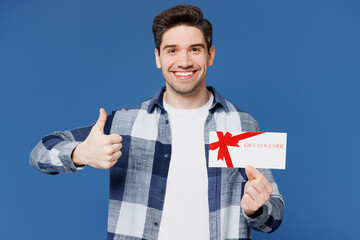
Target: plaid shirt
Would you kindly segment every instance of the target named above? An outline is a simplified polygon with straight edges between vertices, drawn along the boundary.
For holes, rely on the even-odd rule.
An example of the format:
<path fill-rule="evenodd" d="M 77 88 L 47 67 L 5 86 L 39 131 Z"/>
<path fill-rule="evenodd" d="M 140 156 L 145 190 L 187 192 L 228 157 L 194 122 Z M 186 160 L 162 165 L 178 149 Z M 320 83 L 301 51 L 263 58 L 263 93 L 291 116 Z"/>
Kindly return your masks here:
<path fill-rule="evenodd" d="M 110 188 L 107 239 L 157 239 L 163 209 L 169 166 L 171 158 L 171 132 L 168 115 L 163 106 L 162 97 L 165 89 L 164 87 L 151 98 L 143 102 L 136 109 L 118 109 L 108 116 L 104 131 L 105 134 L 120 134 L 123 139 L 122 155 L 118 162 L 110 169 Z M 250 219 L 241 208 L 240 203 L 247 177 L 243 168 L 207 168 L 208 178 L 208 192 L 210 239 L 251 239 L 251 233 L 250 228 L 264 232 L 272 232 L 278 228 L 282 220 L 284 204 L 282 197 L 279 192 L 270 169 L 259 169 L 270 182 L 274 190 L 270 198 L 261 209 L 258 216 Z M 56 132 L 42 139 L 31 153 L 30 164 L 45 173 L 52 174 L 78 172 L 79 168 L 75 166 L 71 159 L 71 154 L 76 145 L 86 139 L 93 126 L 89 126 L 63 132 Z M 256 121 L 247 113 L 237 108 L 225 99 L 213 87 L 207 87 L 214 94 L 214 100 L 205 123 L 204 133 L 205 141 L 205 155 L 208 166 L 209 131 L 259 131 L 259 127 Z"/>

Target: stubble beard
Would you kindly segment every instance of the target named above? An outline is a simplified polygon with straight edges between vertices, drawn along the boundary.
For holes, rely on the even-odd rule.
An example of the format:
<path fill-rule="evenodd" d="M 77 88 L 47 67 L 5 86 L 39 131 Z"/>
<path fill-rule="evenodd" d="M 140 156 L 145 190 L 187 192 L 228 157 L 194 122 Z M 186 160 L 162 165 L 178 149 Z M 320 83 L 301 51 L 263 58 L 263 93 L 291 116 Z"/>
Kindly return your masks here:
<path fill-rule="evenodd" d="M 198 81 L 194 80 L 193 82 L 183 83 L 182 84 L 180 80 L 175 80 L 171 79 L 176 77 L 172 76 L 171 75 L 172 74 L 173 74 L 171 70 L 169 70 L 170 73 L 170 79 L 166 79 L 165 77 L 165 80 L 168 86 L 175 92 L 180 95 L 190 95 L 196 91 L 200 87 L 203 82 L 205 82 L 205 77 L 204 77 Z M 195 70 L 199 71 L 202 69 L 198 68 Z M 176 81 L 180 81 L 177 85 L 177 82 Z"/>
<path fill-rule="evenodd" d="M 171 82 L 167 80 L 166 81 L 168 86 L 175 92 L 180 95 L 189 95 L 195 92 L 200 86 L 204 81 L 204 79 L 201 80 L 197 82 L 193 85 L 189 87 L 185 85 L 184 87 L 180 86 L 177 86 Z"/>

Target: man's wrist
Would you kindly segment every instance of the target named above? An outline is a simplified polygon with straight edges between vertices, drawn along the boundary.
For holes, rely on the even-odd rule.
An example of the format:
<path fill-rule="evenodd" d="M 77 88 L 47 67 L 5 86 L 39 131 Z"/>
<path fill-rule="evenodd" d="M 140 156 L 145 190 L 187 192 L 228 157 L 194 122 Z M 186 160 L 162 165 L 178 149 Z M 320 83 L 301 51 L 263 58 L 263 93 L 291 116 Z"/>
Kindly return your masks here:
<path fill-rule="evenodd" d="M 76 167 L 82 167 L 86 165 L 82 160 L 81 162 L 81 157 L 79 157 L 79 147 L 81 148 L 80 144 L 81 145 L 83 143 L 79 143 L 74 149 L 71 155 L 71 158 L 73 162 Z"/>
<path fill-rule="evenodd" d="M 263 207 L 260 207 L 259 209 L 254 212 L 249 212 L 249 213 L 245 211 L 244 211 L 246 215 L 250 218 L 255 218 L 259 216 L 263 213 Z"/>

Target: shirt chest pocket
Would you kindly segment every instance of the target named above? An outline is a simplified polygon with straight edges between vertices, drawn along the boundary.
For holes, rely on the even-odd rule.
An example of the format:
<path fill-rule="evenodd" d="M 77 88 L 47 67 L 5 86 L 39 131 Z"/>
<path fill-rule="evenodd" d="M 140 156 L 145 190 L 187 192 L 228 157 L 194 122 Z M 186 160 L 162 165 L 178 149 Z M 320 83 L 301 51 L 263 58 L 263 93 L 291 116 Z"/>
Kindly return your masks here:
<path fill-rule="evenodd" d="M 221 189 L 222 193 L 222 201 L 226 205 L 239 205 L 240 202 L 243 195 L 244 189 L 244 187 L 247 181 L 247 177 L 245 171 L 245 169 L 241 168 L 224 168 L 222 174 L 222 185 Z"/>
<path fill-rule="evenodd" d="M 223 168 L 223 173 L 226 177 L 227 181 L 230 183 L 246 183 L 248 179 L 247 178 L 244 168 L 225 168 L 224 170 Z"/>

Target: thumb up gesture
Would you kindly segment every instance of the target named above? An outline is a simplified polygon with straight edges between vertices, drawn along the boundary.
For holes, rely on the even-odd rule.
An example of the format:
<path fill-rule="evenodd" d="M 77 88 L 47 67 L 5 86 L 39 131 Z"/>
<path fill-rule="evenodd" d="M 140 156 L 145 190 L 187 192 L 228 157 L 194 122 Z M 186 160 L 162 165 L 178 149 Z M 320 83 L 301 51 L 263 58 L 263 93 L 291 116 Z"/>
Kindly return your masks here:
<path fill-rule="evenodd" d="M 73 162 L 77 165 L 87 165 L 91 166 L 95 168 L 103 169 L 107 169 L 113 166 L 121 155 L 121 151 L 120 150 L 122 146 L 121 142 L 123 138 L 117 134 L 105 135 L 103 132 L 107 117 L 105 110 L 101 107 L 98 120 L 92 128 L 88 136 L 85 141 L 77 145 L 73 152 L 72 157 Z"/>

